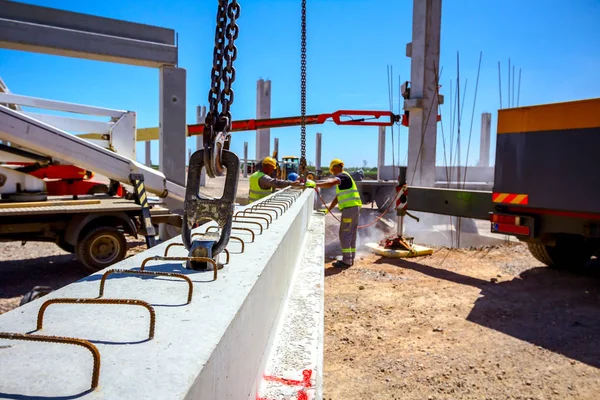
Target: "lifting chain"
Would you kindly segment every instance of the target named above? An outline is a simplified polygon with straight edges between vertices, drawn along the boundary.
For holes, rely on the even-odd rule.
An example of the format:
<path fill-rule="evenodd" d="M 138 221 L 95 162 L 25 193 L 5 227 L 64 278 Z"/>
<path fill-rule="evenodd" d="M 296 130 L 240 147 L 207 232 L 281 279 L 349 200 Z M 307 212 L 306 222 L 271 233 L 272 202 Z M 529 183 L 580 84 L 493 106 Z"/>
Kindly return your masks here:
<path fill-rule="evenodd" d="M 234 101 L 234 93 L 232 86 L 236 76 L 236 72 L 233 64 L 237 57 L 237 48 L 234 43 L 239 34 L 239 28 L 236 21 L 240 14 L 240 7 L 237 0 L 219 0 L 215 38 L 215 44 L 213 56 L 213 65 L 211 75 L 211 87 L 208 94 L 209 108 L 205 121 L 205 127 L 203 136 L 204 148 L 204 162 L 208 176 L 212 178 L 224 175 L 224 169 L 222 163 L 222 150 L 228 150 L 230 145 L 231 112 L 230 108 Z M 219 113 L 219 102 L 222 107 Z"/>
<path fill-rule="evenodd" d="M 203 137 L 204 147 L 193 154 L 189 161 L 182 230 L 182 240 L 191 257 L 196 258 L 188 262 L 187 269 L 207 269 L 208 263 L 196 259 L 213 259 L 224 250 L 229 241 L 233 219 L 240 166 L 238 155 L 230 151 L 230 130 L 232 121 L 230 108 L 234 100 L 234 92 L 232 88 L 236 73 L 233 64 L 237 57 L 237 49 L 234 43 L 240 33 L 236 20 L 240 14 L 240 7 L 237 0 L 219 0 L 218 3 L 213 64 L 211 75 L 211 86 L 208 97 L 209 109 L 205 120 Z M 208 177 L 213 178 L 226 175 L 222 198 L 213 199 L 199 198 L 199 191 L 201 172 L 205 167 Z M 215 221 L 222 232 L 216 235 L 204 235 L 198 239 L 192 240 L 192 230 L 207 221 Z"/>
<path fill-rule="evenodd" d="M 301 32 L 301 143 L 300 172 L 300 176 L 306 176 L 307 171 L 306 166 L 307 166 L 306 155 L 306 125 L 305 121 L 306 113 L 306 0 L 302 0 L 301 7 L 302 7 Z"/>

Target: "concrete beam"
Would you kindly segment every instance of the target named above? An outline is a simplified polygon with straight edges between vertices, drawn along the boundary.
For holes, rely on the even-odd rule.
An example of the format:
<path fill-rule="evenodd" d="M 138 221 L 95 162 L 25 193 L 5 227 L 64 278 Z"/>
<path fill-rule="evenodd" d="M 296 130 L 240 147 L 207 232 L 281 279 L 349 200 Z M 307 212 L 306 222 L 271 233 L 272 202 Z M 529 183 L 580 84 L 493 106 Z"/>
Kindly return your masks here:
<path fill-rule="evenodd" d="M 160 132 L 159 169 L 165 174 L 166 178 L 183 186 L 186 185 L 186 116 L 186 69 L 172 67 L 162 67 L 160 71 L 160 87 L 159 110 Z"/>
<path fill-rule="evenodd" d="M 407 182 L 411 185 L 433 187 L 435 180 L 434 172 L 436 152 L 437 113 L 439 101 L 437 93 L 437 82 L 439 74 L 440 37 L 441 23 L 441 0 L 413 0 L 412 41 L 407 47 L 407 56 L 411 58 L 411 74 L 410 99 L 405 101 L 404 108 L 410 112 L 409 125 Z"/>
<path fill-rule="evenodd" d="M 271 118 L 271 81 L 261 79 L 257 81 L 257 100 L 256 119 L 262 119 Z M 270 129 L 261 129 L 256 131 L 256 147 L 255 160 L 261 160 L 265 157 L 270 156 Z"/>
<path fill-rule="evenodd" d="M 385 145 L 386 127 L 380 125 L 378 135 L 378 151 L 377 172 L 377 179 L 379 180 L 383 179 L 382 176 L 382 170 L 385 163 Z"/>
<path fill-rule="evenodd" d="M 257 393 L 269 393 L 274 400 L 285 399 L 285 387 L 278 392 L 262 381 L 265 375 L 303 380 L 302 370 L 312 371 L 308 388 L 292 388 L 306 391 L 309 398 L 320 398 L 322 377 L 324 217 L 311 209 L 315 191 L 307 190 L 280 216 L 251 243 L 248 236 L 238 235 L 246 240 L 245 251 L 240 254 L 240 246 L 232 240 L 228 246 L 231 251 L 230 262 L 220 270 L 216 282 L 212 278 L 212 272 L 186 270 L 179 261 L 153 261 L 147 265 L 146 270 L 181 273 L 192 279 L 194 292 L 191 303 L 186 304 L 188 288 L 185 282 L 172 279 L 142 279 L 132 275 L 112 275 L 106 282 L 104 298 L 140 299 L 152 304 L 156 313 L 156 328 L 154 338 L 148 341 L 148 315 L 134 307 L 120 306 L 54 305 L 46 311 L 43 328 L 35 334 L 67 336 L 93 340 L 101 356 L 99 388 L 88 392 L 92 364 L 89 353 L 74 346 L 0 340 L 1 355 L 0 360 L 0 386 L 4 392 L 24 397 L 75 397 L 87 399 L 113 398 L 202 399 L 255 399 Z M 37 313 L 42 303 L 53 298 L 76 297 L 93 298 L 98 296 L 100 277 L 105 270 L 92 275 L 0 316 L 2 331 L 24 333 L 35 330 Z M 145 258 L 164 254 L 167 245 L 181 242 L 180 236 L 127 259 L 107 269 L 138 269 Z M 170 248 L 169 256 L 185 256 L 186 252 L 182 246 Z M 204 233 L 205 225 L 194 231 Z"/>
<path fill-rule="evenodd" d="M 488 167 L 490 164 L 490 151 L 491 129 L 491 113 L 482 113 L 481 117 L 480 150 L 480 154 L 478 166 L 483 167 Z"/>
<path fill-rule="evenodd" d="M 196 124 L 204 124 L 207 113 L 206 106 L 197 106 L 196 111 Z M 196 151 L 204 148 L 203 139 L 203 135 L 196 135 Z M 206 186 L 206 169 L 202 169 L 200 177 L 200 186 L 202 187 Z M 186 134 L 187 137 L 187 131 Z"/>
<path fill-rule="evenodd" d="M 316 144 L 315 167 L 317 171 L 322 169 L 321 168 L 321 161 L 322 137 L 322 133 L 316 133 Z"/>
<path fill-rule="evenodd" d="M 113 19 L 14 2 L 12 1 L 0 0 L 0 47 L 11 49 L 103 61 L 158 68 L 164 65 L 176 65 L 178 60 L 178 50 L 175 43 L 175 34 L 173 30 Z"/>

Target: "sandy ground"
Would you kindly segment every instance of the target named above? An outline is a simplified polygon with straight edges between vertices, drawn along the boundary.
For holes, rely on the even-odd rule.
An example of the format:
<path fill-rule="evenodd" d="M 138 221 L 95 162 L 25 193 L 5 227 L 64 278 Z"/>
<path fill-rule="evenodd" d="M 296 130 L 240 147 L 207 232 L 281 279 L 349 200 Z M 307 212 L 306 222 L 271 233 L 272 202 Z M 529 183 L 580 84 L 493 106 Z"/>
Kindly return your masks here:
<path fill-rule="evenodd" d="M 403 260 L 386 258 L 363 252 L 354 266 L 345 270 L 334 268 L 328 261 L 325 272 L 325 335 L 324 398 L 336 400 L 383 399 L 597 399 L 600 391 L 600 264 L 595 259 L 587 268 L 574 272 L 557 271 L 541 265 L 522 244 L 509 244 L 478 249 L 465 250 L 438 248 L 433 256 Z M 328 218 L 332 225 L 328 232 L 330 241 L 336 222 Z"/>
<path fill-rule="evenodd" d="M 600 391 L 600 270 L 597 260 L 588 267 L 574 272 L 557 271 L 540 265 L 520 243 L 465 250 L 437 248 L 433 256 L 407 260 L 388 259 L 361 251 L 358 262 L 345 271 L 330 266 L 333 256 L 340 254 L 337 238 L 337 221 L 328 216 L 325 280 L 325 335 L 324 398 L 328 400 L 385 399 L 597 399 Z M 74 257 L 52 244 L 28 243 L 0 243 L 0 314 L 17 307 L 21 297 L 35 285 L 48 285 L 58 288 L 85 276 L 87 272 L 79 266 Z M 144 242 L 131 240 L 128 256 L 144 249 Z M 384 234 L 370 231 L 367 237 L 360 236 L 359 245 Z"/>

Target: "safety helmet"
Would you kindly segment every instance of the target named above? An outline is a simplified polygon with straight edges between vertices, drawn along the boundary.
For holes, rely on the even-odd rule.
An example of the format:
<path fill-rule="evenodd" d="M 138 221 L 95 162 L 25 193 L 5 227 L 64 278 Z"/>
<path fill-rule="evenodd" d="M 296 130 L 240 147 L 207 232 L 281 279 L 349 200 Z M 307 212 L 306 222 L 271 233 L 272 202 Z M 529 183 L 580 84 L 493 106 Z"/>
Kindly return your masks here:
<path fill-rule="evenodd" d="M 343 161 L 341 159 L 337 159 L 337 158 L 331 161 L 329 169 L 331 171 L 333 167 L 337 165 L 341 165 L 343 168 L 344 164 Z"/>
<path fill-rule="evenodd" d="M 265 165 L 270 166 L 274 168 L 278 167 L 277 166 L 276 160 L 271 157 L 266 157 L 262 160 L 262 164 Z"/>
<path fill-rule="evenodd" d="M 297 180 L 299 176 L 297 173 L 293 172 L 291 172 L 288 176 L 287 178 L 288 180 L 293 182 Z"/>

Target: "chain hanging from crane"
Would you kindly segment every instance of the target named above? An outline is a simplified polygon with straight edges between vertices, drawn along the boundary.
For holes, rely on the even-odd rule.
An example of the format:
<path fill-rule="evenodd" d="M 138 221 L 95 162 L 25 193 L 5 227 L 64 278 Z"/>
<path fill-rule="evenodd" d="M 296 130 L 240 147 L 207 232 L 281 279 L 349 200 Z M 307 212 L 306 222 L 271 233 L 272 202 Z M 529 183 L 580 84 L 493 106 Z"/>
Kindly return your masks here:
<path fill-rule="evenodd" d="M 301 143 L 300 172 L 300 176 L 306 176 L 307 171 L 306 166 L 307 166 L 306 155 L 306 119 L 305 121 L 306 113 L 306 0 L 302 0 L 301 5 L 302 10 L 301 25 Z"/>
<path fill-rule="evenodd" d="M 189 160 L 182 230 L 182 241 L 190 256 L 212 259 L 224 250 L 229 241 L 232 227 L 240 165 L 238 156 L 229 150 L 232 119 L 230 108 L 234 100 L 232 85 L 235 80 L 235 71 L 233 64 L 237 57 L 237 49 L 235 45 L 239 30 L 236 20 L 240 14 L 240 7 L 237 0 L 218 0 L 217 21 L 211 78 L 211 87 L 208 94 L 209 110 L 205 119 L 203 136 L 204 148 L 196 151 Z M 205 167 L 208 177 L 215 178 L 226 174 L 222 198 L 214 199 L 199 198 L 199 191 L 201 172 Z M 192 240 L 192 230 L 206 221 L 215 221 L 221 231 L 217 238 L 209 235 L 204 235 L 197 239 Z M 186 268 L 203 270 L 207 268 L 208 263 L 190 260 Z"/>
<path fill-rule="evenodd" d="M 224 171 L 221 157 L 223 149 L 228 150 L 230 146 L 230 129 L 232 120 L 230 108 L 234 101 L 234 93 L 232 86 L 236 76 L 236 72 L 233 64 L 237 57 L 237 48 L 234 43 L 239 34 L 239 28 L 236 21 L 240 14 L 240 7 L 237 0 L 219 0 L 215 38 L 215 44 L 213 56 L 213 65 L 211 73 L 211 87 L 208 94 L 209 108 L 205 121 L 205 128 L 203 136 L 204 148 L 204 161 L 208 176 L 212 178 L 223 175 Z M 219 112 L 219 102 L 222 107 Z"/>

